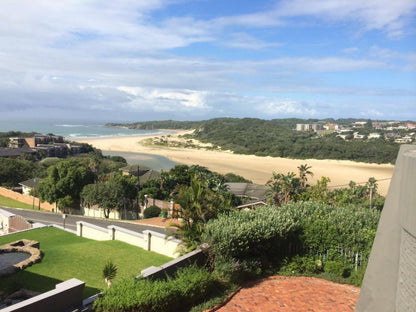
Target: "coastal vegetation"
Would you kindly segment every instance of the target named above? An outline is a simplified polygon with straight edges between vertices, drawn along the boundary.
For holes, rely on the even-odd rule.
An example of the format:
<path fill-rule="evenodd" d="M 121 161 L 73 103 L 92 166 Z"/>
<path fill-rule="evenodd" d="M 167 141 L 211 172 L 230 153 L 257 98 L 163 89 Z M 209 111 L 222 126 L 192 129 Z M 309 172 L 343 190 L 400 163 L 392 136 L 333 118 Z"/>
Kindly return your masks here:
<path fill-rule="evenodd" d="M 397 127 L 388 133 L 385 129 L 375 129 L 371 120 L 348 119 L 326 119 L 322 120 L 314 119 L 303 120 L 294 118 L 266 120 L 251 118 L 238 119 L 234 118 L 218 118 L 204 121 L 194 122 L 187 121 L 183 122 L 169 120 L 165 121 L 156 121 L 142 122 L 121 125 L 135 129 L 195 129 L 193 135 L 185 135 L 182 142 L 170 141 L 168 137 L 155 139 L 150 143 L 161 146 L 198 148 L 202 147 L 193 142 L 193 138 L 207 145 L 206 149 L 213 149 L 230 150 L 238 154 L 244 154 L 302 159 L 334 159 L 358 161 L 376 163 L 394 163 L 400 145 L 393 140 L 398 136 L 411 133 L 411 131 Z M 334 131 L 296 131 L 297 124 L 306 124 L 304 123 L 322 125 L 329 123 L 334 124 L 343 129 L 345 135 L 340 135 Z M 381 138 L 369 139 L 370 133 L 376 131 Z M 351 126 L 360 120 L 362 126 L 355 128 Z M 109 126 L 122 126 L 119 124 L 109 124 Z M 357 139 L 353 138 L 355 132 Z"/>

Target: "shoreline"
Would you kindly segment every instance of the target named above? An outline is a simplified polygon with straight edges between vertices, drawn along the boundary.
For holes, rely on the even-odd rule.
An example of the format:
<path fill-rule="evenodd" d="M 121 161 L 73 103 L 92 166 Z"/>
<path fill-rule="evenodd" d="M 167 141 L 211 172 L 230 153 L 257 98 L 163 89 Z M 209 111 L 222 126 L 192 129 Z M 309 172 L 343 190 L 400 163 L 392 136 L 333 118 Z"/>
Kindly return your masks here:
<path fill-rule="evenodd" d="M 292 172 L 297 173 L 299 165 L 306 164 L 310 165 L 314 176 L 308 180 L 312 185 L 323 176 L 331 178 L 329 186 L 334 187 L 348 186 L 350 180 L 359 183 L 365 182 L 371 177 L 378 179 L 378 191 L 382 196 L 386 196 L 393 172 L 394 165 L 357 162 L 346 160 L 293 159 L 283 158 L 269 156 L 263 157 L 252 155 L 235 154 L 230 151 L 216 151 L 193 148 L 184 148 L 144 145 L 143 141 L 150 138 L 165 136 L 170 134 L 160 134 L 158 135 L 128 136 L 124 137 L 99 138 L 77 139 L 76 142 L 90 144 L 96 148 L 103 150 L 117 152 L 129 152 L 163 156 L 175 162 L 190 165 L 200 165 L 206 167 L 210 170 L 223 174 L 232 172 L 252 181 L 257 184 L 265 184 L 272 176 L 273 172 L 287 173 Z M 173 138 L 192 132 L 192 130 L 176 130 L 169 135 Z"/>

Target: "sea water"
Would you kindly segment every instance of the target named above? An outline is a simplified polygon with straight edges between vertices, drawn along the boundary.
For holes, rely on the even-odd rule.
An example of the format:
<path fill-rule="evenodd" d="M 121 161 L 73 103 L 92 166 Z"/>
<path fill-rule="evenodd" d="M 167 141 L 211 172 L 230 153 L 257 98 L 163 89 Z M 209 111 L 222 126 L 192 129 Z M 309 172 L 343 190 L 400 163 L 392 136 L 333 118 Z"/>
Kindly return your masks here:
<path fill-rule="evenodd" d="M 0 132 L 16 131 L 27 132 L 37 132 L 41 134 L 51 134 L 63 136 L 69 141 L 80 139 L 103 138 L 150 135 L 161 135 L 169 133 L 168 131 L 157 130 L 143 130 L 131 129 L 120 127 L 107 127 L 104 123 L 80 121 L 49 120 L 0 120 Z M 116 156 L 121 156 L 125 158 L 129 164 L 134 165 L 139 164 L 159 171 L 163 170 L 165 171 L 169 170 L 178 164 L 162 156 L 137 153 L 118 152 L 110 151 L 102 151 L 103 155 Z"/>

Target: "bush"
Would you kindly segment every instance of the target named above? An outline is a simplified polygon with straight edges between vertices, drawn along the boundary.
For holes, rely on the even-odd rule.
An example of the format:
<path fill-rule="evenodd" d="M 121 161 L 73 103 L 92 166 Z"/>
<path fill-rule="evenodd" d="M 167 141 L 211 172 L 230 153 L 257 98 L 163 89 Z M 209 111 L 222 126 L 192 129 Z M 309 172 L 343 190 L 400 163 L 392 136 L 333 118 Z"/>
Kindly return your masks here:
<path fill-rule="evenodd" d="M 350 276 L 351 274 L 351 270 L 350 266 L 346 265 L 342 262 L 338 261 L 327 261 L 324 265 L 324 271 L 327 273 L 333 274 L 340 277 L 346 278 Z"/>
<path fill-rule="evenodd" d="M 307 256 L 302 257 L 297 255 L 289 260 L 287 258 L 281 268 L 281 272 L 291 274 L 317 274 L 321 273 L 323 268 L 322 261 L 313 257 Z"/>
<path fill-rule="evenodd" d="M 158 217 L 160 215 L 161 211 L 161 209 L 159 207 L 155 206 L 150 206 L 145 209 L 143 214 L 145 219 L 149 218 Z"/>
<path fill-rule="evenodd" d="M 175 311 L 183 311 L 188 309 L 195 305 L 200 303 L 216 289 L 216 281 L 208 270 L 193 266 L 178 270 L 174 277 L 163 280 L 158 280 L 154 281 L 147 279 L 129 279 L 113 284 L 110 289 L 104 291 L 103 296 L 94 302 L 94 307 L 95 311 L 154 311 L 162 312 Z"/>
<path fill-rule="evenodd" d="M 364 260 L 369 255 L 376 232 L 380 212 L 375 209 L 365 209 L 357 205 L 335 207 L 325 204 L 310 201 L 292 203 L 279 207 L 269 206 L 250 211 L 241 211 L 220 215 L 218 219 L 209 221 L 204 230 L 203 241 L 209 245 L 214 267 L 227 277 L 233 280 L 258 275 L 270 270 L 277 271 L 283 263 L 282 271 L 293 272 L 300 274 L 316 274 L 322 272 L 322 268 L 331 275 L 347 277 L 351 274 L 350 268 L 339 259 L 339 248 L 361 253 Z M 327 266 L 313 257 L 317 254 L 325 254 Z"/>

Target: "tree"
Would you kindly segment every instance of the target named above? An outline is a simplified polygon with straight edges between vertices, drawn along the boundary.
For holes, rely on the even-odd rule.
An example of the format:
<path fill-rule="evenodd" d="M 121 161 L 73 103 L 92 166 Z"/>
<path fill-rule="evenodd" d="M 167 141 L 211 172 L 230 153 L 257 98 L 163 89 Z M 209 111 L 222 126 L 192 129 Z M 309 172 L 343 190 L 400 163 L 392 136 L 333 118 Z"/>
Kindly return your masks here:
<path fill-rule="evenodd" d="M 225 197 L 222 192 L 215 192 L 209 188 L 207 181 L 194 177 L 191 181 L 191 186 L 179 185 L 174 200 L 180 205 L 179 214 L 182 219 L 182 223 L 179 225 L 174 225 L 178 230 L 170 235 L 174 236 L 182 239 L 186 247 L 186 251 L 188 252 L 196 248 L 201 242 L 201 237 L 204 227 L 209 220 L 217 217 L 219 213 L 231 210 L 231 204 L 229 199 Z"/>
<path fill-rule="evenodd" d="M 108 260 L 105 265 L 102 272 L 102 275 L 106 283 L 108 288 L 111 286 L 112 282 L 112 280 L 116 277 L 117 273 L 117 266 L 110 260 Z"/>
<path fill-rule="evenodd" d="M 313 177 L 313 173 L 309 169 L 313 168 L 312 167 L 307 165 L 308 164 L 304 164 L 297 167 L 299 170 L 299 174 L 300 184 L 301 188 L 305 188 L 307 180 L 307 176 L 309 175 L 309 176 Z"/>
<path fill-rule="evenodd" d="M 12 187 L 18 185 L 18 183 L 26 180 L 33 177 L 34 172 L 36 168 L 36 166 L 33 162 L 26 160 L 6 158 L 0 158 L 0 185 L 8 187 Z"/>
<path fill-rule="evenodd" d="M 137 182 L 137 178 L 133 176 L 127 176 L 123 175 L 119 172 L 118 172 L 110 176 L 107 180 L 99 183 L 86 185 L 82 190 L 81 195 L 84 205 L 98 205 L 104 212 L 104 216 L 108 218 L 111 210 L 122 211 L 125 209 L 131 211 L 134 207 L 134 201 L 137 195 L 137 190 L 136 186 Z"/>
<path fill-rule="evenodd" d="M 69 204 L 69 200 L 64 198 L 68 195 L 72 201 L 72 206 L 67 208 L 76 208 L 80 201 L 80 194 L 84 186 L 94 182 L 95 176 L 89 167 L 75 160 L 64 160 L 52 166 L 48 169 L 48 175 L 40 184 L 37 190 L 41 200 L 51 203 L 57 202 L 59 206 L 59 199 L 61 203 Z"/>
<path fill-rule="evenodd" d="M 276 173 L 274 172 L 271 180 L 268 181 L 267 184 L 270 188 L 268 192 L 269 196 L 269 200 L 275 205 L 280 206 L 284 203 L 288 203 L 293 197 L 299 194 L 300 188 L 300 180 L 292 171 L 287 174 Z"/>

